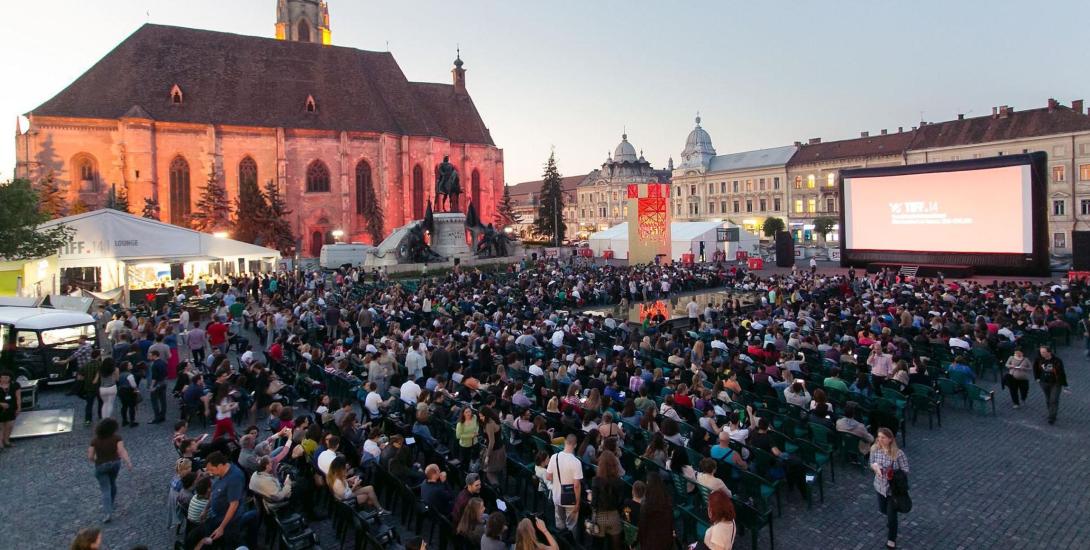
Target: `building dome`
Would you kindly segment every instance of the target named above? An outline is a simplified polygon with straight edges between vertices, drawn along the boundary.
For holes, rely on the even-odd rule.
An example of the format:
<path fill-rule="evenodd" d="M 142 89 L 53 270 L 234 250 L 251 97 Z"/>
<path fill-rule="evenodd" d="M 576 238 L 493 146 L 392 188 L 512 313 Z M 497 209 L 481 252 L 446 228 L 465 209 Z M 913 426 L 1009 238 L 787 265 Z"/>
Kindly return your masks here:
<path fill-rule="evenodd" d="M 627 134 L 622 134 L 622 141 L 617 146 L 612 157 L 614 162 L 637 162 L 637 155 L 634 146 L 627 141 Z"/>
<path fill-rule="evenodd" d="M 695 128 L 690 132 L 686 140 L 685 148 L 682 153 L 682 166 L 693 167 L 702 165 L 716 155 L 710 135 L 700 126 L 701 119 L 698 115 L 695 120 L 696 124 Z"/>

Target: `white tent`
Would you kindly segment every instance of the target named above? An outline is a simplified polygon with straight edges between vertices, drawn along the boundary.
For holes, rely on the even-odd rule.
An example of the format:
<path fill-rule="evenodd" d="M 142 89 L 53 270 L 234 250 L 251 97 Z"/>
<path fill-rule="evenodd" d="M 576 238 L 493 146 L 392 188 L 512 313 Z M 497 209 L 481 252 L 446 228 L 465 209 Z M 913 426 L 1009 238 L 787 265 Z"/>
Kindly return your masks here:
<path fill-rule="evenodd" d="M 726 252 L 726 259 L 733 260 L 737 251 L 745 251 L 752 255 L 757 253 L 758 237 L 731 223 L 706 221 L 708 222 L 671 222 L 671 260 L 677 261 L 682 259 L 682 254 L 691 253 L 699 259 L 701 241 L 705 246 L 705 257 L 710 261 L 716 251 Z M 615 259 L 628 259 L 628 223 L 624 222 L 589 236 L 588 243 L 596 256 L 601 257 L 604 250 L 612 250 Z M 719 242 L 719 230 L 725 228 L 737 228 L 739 236 L 738 242 Z"/>
<path fill-rule="evenodd" d="M 150 219 L 135 216 L 111 209 L 103 209 L 53 220 L 41 225 L 40 230 L 63 224 L 75 231 L 71 243 L 59 249 L 56 267 L 58 271 L 70 268 L 92 269 L 103 291 L 147 282 L 170 274 L 172 264 L 183 264 L 186 276 L 206 274 L 224 275 L 246 271 L 269 270 L 281 254 L 276 250 L 212 235 Z M 136 281 L 129 278 L 139 274 Z"/>

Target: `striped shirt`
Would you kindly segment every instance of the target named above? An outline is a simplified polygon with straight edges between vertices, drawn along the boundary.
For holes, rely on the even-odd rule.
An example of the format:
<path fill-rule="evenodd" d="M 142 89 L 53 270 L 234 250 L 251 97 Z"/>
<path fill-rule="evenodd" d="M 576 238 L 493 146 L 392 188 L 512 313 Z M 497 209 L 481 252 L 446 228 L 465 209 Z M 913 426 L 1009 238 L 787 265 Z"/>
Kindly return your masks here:
<path fill-rule="evenodd" d="M 202 516 L 208 504 L 208 500 L 199 496 L 194 496 L 190 502 L 187 514 L 187 518 L 190 522 L 197 523 L 202 523 Z"/>

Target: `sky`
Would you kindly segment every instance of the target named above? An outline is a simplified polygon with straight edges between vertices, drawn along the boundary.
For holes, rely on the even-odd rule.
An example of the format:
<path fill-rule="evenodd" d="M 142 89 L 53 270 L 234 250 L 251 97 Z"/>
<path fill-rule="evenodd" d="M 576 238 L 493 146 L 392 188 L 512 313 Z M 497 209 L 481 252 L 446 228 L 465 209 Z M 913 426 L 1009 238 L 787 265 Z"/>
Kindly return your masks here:
<path fill-rule="evenodd" d="M 504 149 L 506 181 L 511 184 L 539 178 L 551 150 L 563 175 L 579 175 L 601 166 L 626 130 L 630 141 L 658 169 L 671 157 L 677 162 L 698 110 L 719 154 L 786 145 L 816 137 L 829 140 L 955 118 L 958 113 L 979 117 L 1000 104 L 1022 109 L 1044 106 L 1052 96 L 1064 103 L 1090 95 L 1084 1 L 930 0 L 723 1 L 555 0 L 548 2 L 513 0 L 410 1 L 328 0 L 334 45 L 391 52 L 410 81 L 449 82 L 456 47 L 460 46 L 467 73 L 467 86 L 497 145 Z M 272 37 L 277 0 L 1 0 L 0 51 L 5 82 L 0 87 L 0 136 L 0 181 L 13 176 L 15 118 L 54 96 L 145 22 Z"/>

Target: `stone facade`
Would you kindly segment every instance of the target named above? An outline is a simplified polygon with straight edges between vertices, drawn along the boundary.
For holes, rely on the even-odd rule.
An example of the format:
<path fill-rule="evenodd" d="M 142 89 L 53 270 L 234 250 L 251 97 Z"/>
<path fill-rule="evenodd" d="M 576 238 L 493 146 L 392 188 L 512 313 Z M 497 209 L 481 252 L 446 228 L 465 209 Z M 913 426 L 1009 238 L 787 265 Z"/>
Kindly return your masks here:
<path fill-rule="evenodd" d="M 146 198 L 159 201 L 162 220 L 184 225 L 210 177 L 225 185 L 233 207 L 241 178 L 253 178 L 261 186 L 273 180 L 287 200 L 303 256 L 315 256 L 336 230 L 344 231 L 344 241 L 372 243 L 366 227 L 363 186 L 371 185 L 383 213 L 384 235 L 414 219 L 422 218 L 427 203 L 434 199 L 436 169 L 446 155 L 459 171 L 462 186 L 461 209 L 472 199 L 483 220 L 492 220 L 503 191 L 503 152 L 492 141 L 465 89 L 465 73 L 460 58 L 455 61 L 452 85 L 407 82 L 390 54 L 151 25 L 145 25 L 62 93 L 28 114 L 30 128 L 16 133 L 17 176 L 36 180 L 52 173 L 73 205 L 78 199 L 91 208 L 102 207 L 111 185 L 126 189 L 132 209 L 138 214 Z M 239 90 L 215 88 L 201 68 L 185 73 L 197 61 L 216 68 L 226 50 L 262 58 L 250 74 L 239 75 L 234 85 L 263 95 L 252 101 L 236 101 Z M 348 70 L 363 65 L 361 72 L 286 93 L 283 89 L 296 81 L 276 76 L 302 58 L 314 63 L 306 69 L 320 73 Z M 176 49 L 193 45 L 184 68 L 160 69 L 150 61 L 128 59 L 128 54 L 155 57 L 154 48 Z M 135 75 L 108 82 L 118 67 L 130 67 Z M 143 79 L 162 82 L 158 89 L 148 90 Z"/>
<path fill-rule="evenodd" d="M 649 162 L 641 154 L 637 156 L 635 147 L 627 141 L 627 134 L 622 134 L 622 140 L 600 168 L 593 171 L 581 181 L 577 190 L 576 232 L 584 236 L 594 232 L 603 230 L 628 220 L 628 210 L 627 189 L 629 184 L 669 183 L 672 161 L 668 170 L 654 170 Z"/>

